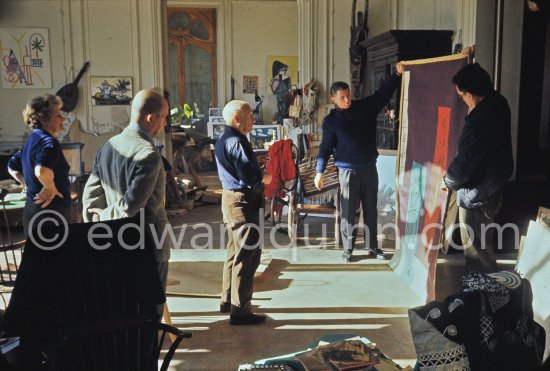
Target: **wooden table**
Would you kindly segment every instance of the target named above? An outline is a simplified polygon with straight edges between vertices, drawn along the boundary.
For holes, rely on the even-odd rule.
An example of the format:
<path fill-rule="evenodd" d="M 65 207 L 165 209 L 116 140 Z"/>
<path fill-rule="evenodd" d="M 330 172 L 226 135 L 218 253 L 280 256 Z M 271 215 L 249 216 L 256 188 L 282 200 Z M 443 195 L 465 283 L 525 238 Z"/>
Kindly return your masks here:
<path fill-rule="evenodd" d="M 25 201 L 7 201 L 5 202 L 0 202 L 0 211 L 5 205 L 9 226 L 12 227 L 23 227 L 23 212 Z M 5 227 L 6 225 L 3 215 L 0 215 L 0 227 Z"/>

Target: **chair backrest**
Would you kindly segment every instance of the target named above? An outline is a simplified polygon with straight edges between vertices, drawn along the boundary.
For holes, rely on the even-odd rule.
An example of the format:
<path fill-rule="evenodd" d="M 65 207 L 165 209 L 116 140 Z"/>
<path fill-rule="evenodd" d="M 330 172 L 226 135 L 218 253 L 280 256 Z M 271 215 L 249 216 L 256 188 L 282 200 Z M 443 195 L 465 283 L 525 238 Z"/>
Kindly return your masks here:
<path fill-rule="evenodd" d="M 106 320 L 65 330 L 62 334 L 41 349 L 45 359 L 43 364 L 44 368 L 50 371 L 72 370 L 77 371 L 95 370 L 100 371 L 111 371 L 129 370 L 133 371 L 150 370 L 157 370 L 160 353 L 167 333 L 171 335 L 173 340 L 164 357 L 160 370 L 165 371 L 182 339 L 191 337 L 191 334 L 170 326 L 145 317 L 136 317 L 114 320 Z"/>
<path fill-rule="evenodd" d="M 332 155 L 327 163 L 324 175 L 324 185 L 322 190 L 318 190 L 315 188 L 314 179 L 316 175 L 316 158 L 312 157 L 306 157 L 299 165 L 299 176 L 303 189 L 303 194 L 306 198 L 339 188 L 338 171 L 334 164 L 334 159 Z"/>
<path fill-rule="evenodd" d="M 20 336 L 26 362 L 31 362 L 31 368 L 43 361 L 41 353 L 47 348 L 76 331 L 84 334 L 93 324 L 118 323 L 129 319 L 142 318 L 157 320 L 156 306 L 165 301 L 150 240 L 144 228 L 139 229 L 139 215 L 134 218 L 122 219 L 98 223 L 69 224 L 66 232 L 62 223 L 57 227 L 43 231 L 44 240 L 29 239 L 26 243 L 22 261 L 3 325 L 8 336 Z M 124 329 L 124 335 L 110 334 L 115 338 L 130 340 L 144 335 L 140 331 Z M 89 347 L 97 361 L 101 364 L 104 355 L 99 348 Z M 52 243 L 45 240 L 57 237 L 65 240 L 55 249 L 51 248 Z M 102 366 L 96 368 L 90 363 L 86 369 L 107 370 Z M 138 344 L 153 344 L 140 338 Z M 140 360 L 144 358 L 134 353 L 133 358 Z M 35 237 L 41 234 L 34 233 Z"/>
<path fill-rule="evenodd" d="M 1 218 L 3 222 L 0 227 L 0 295 L 3 301 L 3 308 L 6 309 L 6 303 L 3 294 L 11 292 L 14 284 L 21 259 L 21 255 L 23 243 L 14 243 L 10 228 L 10 223 L 8 218 L 8 214 L 6 210 L 6 202 L 3 200 L 6 193 L 2 190 L 0 197 Z"/>

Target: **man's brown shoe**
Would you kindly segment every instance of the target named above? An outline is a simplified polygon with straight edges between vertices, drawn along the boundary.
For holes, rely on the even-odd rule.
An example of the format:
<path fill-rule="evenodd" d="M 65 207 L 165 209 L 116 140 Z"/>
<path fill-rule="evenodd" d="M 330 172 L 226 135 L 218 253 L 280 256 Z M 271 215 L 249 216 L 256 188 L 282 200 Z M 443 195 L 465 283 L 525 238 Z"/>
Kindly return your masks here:
<path fill-rule="evenodd" d="M 253 313 L 247 313 L 249 314 L 241 315 L 237 316 L 231 315 L 229 321 L 231 325 L 252 325 L 259 324 L 265 321 L 266 317 L 262 315 L 258 315 Z"/>

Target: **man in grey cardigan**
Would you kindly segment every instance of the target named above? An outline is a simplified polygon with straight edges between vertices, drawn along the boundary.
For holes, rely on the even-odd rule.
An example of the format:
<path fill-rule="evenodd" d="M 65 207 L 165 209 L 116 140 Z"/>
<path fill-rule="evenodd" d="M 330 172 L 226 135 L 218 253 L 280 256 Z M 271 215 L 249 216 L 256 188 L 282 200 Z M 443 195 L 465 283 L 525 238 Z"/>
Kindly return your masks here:
<path fill-rule="evenodd" d="M 170 107 L 162 95 L 152 90 L 142 90 L 133 98 L 130 122 L 123 132 L 113 137 L 98 149 L 91 174 L 85 186 L 83 194 L 83 218 L 85 222 L 109 220 L 135 216 L 143 210 L 144 221 L 148 232 L 150 227 L 157 236 L 156 241 L 163 241 L 162 246 L 155 246 L 155 255 L 159 269 L 159 275 L 165 291 L 166 287 L 170 250 L 173 246 L 170 238 L 161 239 L 168 223 L 168 219 L 163 203 L 165 192 L 166 177 L 161 157 L 154 144 L 153 138 L 163 130 Z"/>

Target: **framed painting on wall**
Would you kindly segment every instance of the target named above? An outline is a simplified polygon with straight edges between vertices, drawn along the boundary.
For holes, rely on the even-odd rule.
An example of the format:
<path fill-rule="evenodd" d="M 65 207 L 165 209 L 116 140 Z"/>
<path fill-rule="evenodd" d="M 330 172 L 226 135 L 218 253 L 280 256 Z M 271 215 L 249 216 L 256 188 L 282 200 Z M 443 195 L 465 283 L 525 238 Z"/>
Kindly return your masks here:
<path fill-rule="evenodd" d="M 268 56 L 267 64 L 268 68 L 267 75 L 272 94 L 280 94 L 289 91 L 293 84 L 298 85 L 298 56 Z"/>
<path fill-rule="evenodd" d="M 254 151 L 262 151 L 266 149 L 264 144 L 281 139 L 282 139 L 282 127 L 279 125 L 254 125 L 252 131 L 248 134 L 248 138 L 251 144 Z"/>
<path fill-rule="evenodd" d="M 2 87 L 6 89 L 52 89 L 52 84 L 50 53 L 50 44 L 48 30 L 47 28 L 0 28 L 0 50 L 3 63 L 2 74 Z"/>
<path fill-rule="evenodd" d="M 258 76 L 254 76 L 246 75 L 244 76 L 243 77 L 243 94 L 254 94 L 258 89 Z"/>
<path fill-rule="evenodd" d="M 127 76 L 123 77 L 91 77 L 92 101 L 92 105 L 129 105 L 133 96 L 132 91 L 132 78 Z"/>

